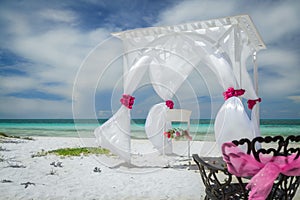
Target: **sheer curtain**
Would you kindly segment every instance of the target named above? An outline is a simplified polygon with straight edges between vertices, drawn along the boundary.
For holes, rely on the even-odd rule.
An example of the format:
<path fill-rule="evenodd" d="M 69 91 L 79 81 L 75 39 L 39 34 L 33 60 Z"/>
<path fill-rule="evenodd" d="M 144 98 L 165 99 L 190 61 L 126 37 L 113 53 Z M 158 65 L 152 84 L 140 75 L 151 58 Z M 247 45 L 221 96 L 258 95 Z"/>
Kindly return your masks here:
<path fill-rule="evenodd" d="M 130 156 L 131 146 L 130 121 L 131 119 L 130 114 L 130 110 L 126 106 L 122 105 L 118 111 L 107 121 L 101 126 L 95 129 L 94 133 L 97 139 L 99 145 L 105 148 L 109 149 L 114 153 L 118 155 L 127 162 L 130 162 Z M 147 64 L 150 60 L 150 56 L 142 56 L 133 65 L 124 76 L 124 94 L 132 95 L 141 80 L 143 76 L 147 70 L 148 64 Z"/>
<path fill-rule="evenodd" d="M 232 97 L 226 100 L 217 114 L 214 126 L 216 141 L 220 149 L 224 142 L 230 141 L 243 138 L 247 138 L 252 139 L 260 134 L 257 116 L 255 113 L 257 112 L 258 106 L 255 105 L 251 113 L 251 119 L 248 115 L 241 100 L 242 98 L 249 99 L 258 99 L 257 95 L 254 89 L 252 81 L 246 67 L 246 62 L 249 56 L 252 55 L 254 50 L 250 46 L 245 33 L 236 27 L 235 26 L 231 35 L 230 33 L 231 41 L 229 38 L 219 43 L 223 50 L 227 53 L 229 62 L 224 59 L 224 65 L 229 66 L 222 69 L 226 71 L 223 76 L 224 81 L 222 85 L 225 92 L 230 87 L 237 89 L 244 89 L 245 91 L 244 95 L 240 97 Z M 221 59 L 215 59 L 214 64 L 216 66 L 220 66 Z M 228 47 L 235 47 L 235 51 L 233 51 Z M 232 44 L 227 44 L 230 40 Z"/>
<path fill-rule="evenodd" d="M 169 58 L 164 62 L 159 64 L 154 62 L 150 64 L 149 70 L 149 74 L 152 85 L 157 94 L 164 100 L 164 102 L 154 105 L 150 110 L 147 117 L 145 125 L 145 129 L 147 136 L 152 143 L 154 147 L 162 153 L 164 147 L 164 151 L 167 155 L 172 153 L 172 144 L 171 140 L 163 140 L 164 134 L 164 127 L 167 130 L 171 128 L 171 123 L 166 121 L 166 113 L 169 108 L 167 106 L 165 102 L 168 100 L 172 99 L 172 98 L 178 89 L 191 72 L 193 70 L 193 66 L 185 61 L 183 62 L 182 58 L 178 57 L 179 56 L 174 54 L 169 56 Z M 168 51 L 164 52 L 168 54 Z M 165 142 L 165 144 L 162 143 Z"/>

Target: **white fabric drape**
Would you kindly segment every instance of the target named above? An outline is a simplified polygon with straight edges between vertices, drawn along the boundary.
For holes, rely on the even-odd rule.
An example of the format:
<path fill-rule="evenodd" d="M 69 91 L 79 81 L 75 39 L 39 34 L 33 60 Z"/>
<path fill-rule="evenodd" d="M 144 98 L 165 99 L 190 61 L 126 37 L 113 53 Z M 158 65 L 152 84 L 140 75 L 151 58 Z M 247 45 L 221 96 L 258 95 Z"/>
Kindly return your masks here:
<path fill-rule="evenodd" d="M 215 120 L 214 131 L 215 129 L 215 135 L 216 141 L 220 149 L 222 144 L 226 141 L 231 141 L 236 139 L 245 138 L 252 138 L 254 137 L 254 133 L 253 128 L 251 124 L 251 121 L 248 116 L 240 99 L 236 97 L 232 97 L 225 101 L 225 102 L 219 111 Z"/>
<path fill-rule="evenodd" d="M 131 137 L 130 132 L 130 110 L 126 107 L 123 104 L 120 109 L 107 121 L 101 126 L 95 129 L 94 133 L 98 141 L 98 144 L 103 147 L 111 150 L 111 152 L 118 155 L 127 162 L 130 162 L 130 157 L 131 145 L 130 141 Z M 129 94 L 130 96 L 134 92 L 146 71 L 150 57 L 148 56 L 144 56 L 137 60 L 137 61 L 128 71 L 124 76 L 124 94 Z"/>
<path fill-rule="evenodd" d="M 220 109 L 216 117 L 214 126 L 215 134 L 216 141 L 220 150 L 223 143 L 244 138 L 252 139 L 260 135 L 259 127 L 257 123 L 259 122 L 255 114 L 257 107 L 255 105 L 251 113 L 251 118 L 249 118 L 242 103 L 240 99 L 236 97 L 231 97 L 225 101 L 223 105 Z M 245 93 L 242 97 L 246 99 L 258 99 L 257 95 L 255 92 L 252 81 L 246 67 L 246 61 L 249 56 L 252 55 L 251 49 L 248 45 L 247 39 L 245 41 L 241 32 L 239 32 L 235 29 L 234 35 L 235 39 L 234 41 L 234 45 L 239 53 L 234 52 L 234 55 L 231 55 L 231 60 L 232 64 L 230 68 L 223 68 L 227 70 L 227 77 L 224 77 L 224 79 L 229 80 L 229 79 L 238 84 L 223 84 L 224 92 L 230 87 L 234 87 L 236 89 L 245 89 Z"/>
<path fill-rule="evenodd" d="M 150 109 L 150 110 L 147 117 L 145 125 L 145 130 L 148 138 L 155 148 L 161 153 L 165 152 L 165 154 L 170 154 L 173 152 L 172 149 L 172 141 L 170 140 L 163 140 L 164 135 L 163 134 L 165 128 L 167 130 L 171 128 L 171 122 L 167 123 L 166 120 L 166 113 L 169 108 L 164 104 L 166 103 L 160 103 L 155 105 Z"/>
<path fill-rule="evenodd" d="M 151 82 L 157 94 L 165 101 L 171 99 L 182 84 L 191 72 L 193 70 L 193 66 L 185 61 L 183 62 L 182 58 L 178 57 L 178 55 L 169 55 L 169 57 L 166 61 L 167 65 L 159 64 L 155 63 L 151 63 L 149 69 L 149 74 Z M 147 136 L 155 148 L 159 150 L 161 153 L 172 154 L 172 140 L 163 140 L 164 134 L 163 136 L 164 129 L 167 130 L 171 128 L 171 123 L 166 121 L 166 113 L 169 108 L 166 106 L 165 102 L 154 105 L 151 109 L 148 114 L 145 125 L 145 129 Z M 165 49 L 165 53 L 169 53 Z"/>

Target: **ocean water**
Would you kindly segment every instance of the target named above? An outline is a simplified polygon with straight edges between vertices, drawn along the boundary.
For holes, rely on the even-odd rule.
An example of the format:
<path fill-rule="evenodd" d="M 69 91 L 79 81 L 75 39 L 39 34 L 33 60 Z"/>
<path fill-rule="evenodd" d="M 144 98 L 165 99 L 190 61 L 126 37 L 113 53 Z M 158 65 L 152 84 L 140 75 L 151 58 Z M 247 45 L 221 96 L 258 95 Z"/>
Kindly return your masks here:
<path fill-rule="evenodd" d="M 94 137 L 93 130 L 102 124 L 107 120 L 86 120 L 88 119 L 74 121 L 73 119 L 0 119 L 0 132 L 15 136 L 33 136 L 68 137 Z M 300 119 L 263 119 L 262 118 L 260 128 L 262 136 L 271 135 L 281 135 L 285 136 L 290 135 L 300 135 Z M 214 140 L 214 133 L 213 120 L 205 119 L 199 120 L 191 120 L 190 132 L 195 140 Z M 131 133 L 133 138 L 139 139 L 143 139 L 147 138 L 144 129 L 145 123 L 145 119 L 133 119 L 131 122 Z M 184 128 L 186 124 L 175 123 L 172 127 L 180 127 Z"/>

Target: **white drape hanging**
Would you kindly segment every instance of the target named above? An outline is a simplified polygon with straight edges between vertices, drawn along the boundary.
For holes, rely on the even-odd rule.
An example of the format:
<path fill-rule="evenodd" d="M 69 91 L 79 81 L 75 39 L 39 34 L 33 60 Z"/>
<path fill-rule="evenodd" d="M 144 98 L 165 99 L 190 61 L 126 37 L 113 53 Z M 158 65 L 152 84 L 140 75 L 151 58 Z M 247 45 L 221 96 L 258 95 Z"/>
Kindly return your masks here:
<path fill-rule="evenodd" d="M 130 153 L 131 149 L 130 136 L 130 110 L 126 107 L 123 104 L 118 111 L 114 114 L 112 118 L 111 118 L 101 126 L 95 129 L 94 133 L 98 141 L 98 144 L 103 147 L 109 149 L 114 153 L 118 155 L 127 162 L 130 162 L 130 157 L 131 157 Z M 144 74 L 147 70 L 148 64 L 146 64 L 150 61 L 150 57 L 146 55 L 139 58 L 124 76 L 124 94 L 130 95 L 134 92 L 142 78 Z"/>
<path fill-rule="evenodd" d="M 220 149 L 224 142 L 245 138 L 253 139 L 255 137 L 261 135 L 258 126 L 259 121 L 254 113 L 256 113 L 256 106 L 254 106 L 251 116 L 251 118 L 249 118 L 242 103 L 240 98 L 235 97 L 231 97 L 225 101 L 223 105 L 220 109 L 216 117 L 214 127 L 216 141 Z M 258 98 L 253 86 L 252 81 L 247 70 L 246 65 L 247 58 L 252 55 L 255 50 L 249 46 L 249 40 L 245 32 L 237 27 L 234 27 L 231 37 L 235 39 L 231 41 L 232 45 L 226 44 L 231 40 L 224 40 L 222 43 L 220 40 L 220 47 L 224 47 L 222 49 L 227 52 L 231 62 L 231 67 L 226 69 L 230 71 L 226 74 L 232 74 L 224 79 L 235 79 L 237 84 L 227 85 L 223 85 L 224 92 L 228 87 L 232 87 L 236 89 L 245 89 L 245 93 L 242 97 L 246 99 L 256 99 Z M 232 49 L 224 48 L 225 46 L 228 47 L 228 46 L 235 47 L 235 51 L 232 51 Z"/>
<path fill-rule="evenodd" d="M 185 63 L 185 66 L 180 65 L 180 62 L 169 62 L 172 66 L 164 66 L 156 64 L 151 64 L 149 70 L 150 79 L 153 86 L 156 92 L 164 101 L 164 102 L 154 105 L 150 110 L 147 117 L 145 125 L 145 130 L 147 135 L 149 139 L 156 148 L 162 153 L 164 148 L 164 152 L 167 154 L 171 154 L 172 152 L 171 140 L 164 140 L 163 139 L 164 135 L 163 134 L 164 128 L 168 129 L 171 128 L 170 122 L 166 123 L 166 113 L 169 108 L 167 106 L 165 102 L 166 101 L 172 98 L 178 89 L 193 69 L 193 66 Z M 163 144 L 163 140 L 165 142 L 165 144 Z"/>
<path fill-rule="evenodd" d="M 225 91 L 230 87 L 237 89 L 242 88 L 246 90 L 244 97 L 251 99 L 256 99 L 257 95 L 253 87 L 252 82 L 246 68 L 246 61 L 249 56 L 265 47 L 249 16 L 243 15 L 218 19 L 172 26 L 147 28 L 132 30 L 112 34 L 122 40 L 124 44 L 124 72 L 127 77 L 124 82 L 124 93 L 131 95 L 138 85 L 140 81 L 137 77 L 142 77 L 148 68 L 151 82 L 156 92 L 164 101 L 172 98 L 176 91 L 191 72 L 193 68 L 207 66 L 215 73 L 219 83 Z M 239 98 L 234 97 L 227 99 L 217 115 L 215 123 L 215 132 L 216 140 L 220 146 L 223 142 L 242 137 L 247 137 L 251 138 L 255 135 L 259 135 L 259 131 L 253 122 L 258 120 L 249 119 Z M 126 107 L 122 106 L 118 112 L 105 124 L 95 130 L 96 137 L 102 142 L 102 146 L 109 148 L 128 161 L 130 157 L 130 112 Z M 148 114 L 145 127 L 147 135 L 155 147 L 160 150 L 163 145 L 162 140 L 163 134 L 162 129 L 165 122 L 165 114 L 168 109 L 164 102 L 153 106 Z M 200 62 L 206 64 L 197 66 Z M 173 150 L 168 146 L 169 152 Z M 138 66 L 144 66 L 143 70 Z"/>
<path fill-rule="evenodd" d="M 194 41 L 185 35 L 174 33 L 171 34 L 164 36 L 149 44 L 151 46 L 155 46 L 156 57 L 153 59 L 157 62 L 152 62 L 149 67 L 149 74 L 152 85 L 157 94 L 161 97 L 164 102 L 154 105 L 150 110 L 147 117 L 145 125 L 145 131 L 149 139 L 152 143 L 154 147 L 162 153 L 171 154 L 172 152 L 172 140 L 163 140 L 163 136 L 164 128 L 168 129 L 171 128 L 171 123 L 166 121 L 166 113 L 169 108 L 167 106 L 165 102 L 173 97 L 176 92 L 192 71 L 194 67 L 194 62 L 199 59 L 196 53 L 196 49 L 194 47 Z"/>

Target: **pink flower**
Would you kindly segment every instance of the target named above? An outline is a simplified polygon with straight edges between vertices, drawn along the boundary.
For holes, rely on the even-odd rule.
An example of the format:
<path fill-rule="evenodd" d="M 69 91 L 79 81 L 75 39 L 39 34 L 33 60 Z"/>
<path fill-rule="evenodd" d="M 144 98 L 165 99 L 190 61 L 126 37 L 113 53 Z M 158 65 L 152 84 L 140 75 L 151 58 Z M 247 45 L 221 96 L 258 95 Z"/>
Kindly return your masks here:
<path fill-rule="evenodd" d="M 166 106 L 170 108 L 171 109 L 173 109 L 174 105 L 174 102 L 171 100 L 167 100 L 166 102 Z"/>
<path fill-rule="evenodd" d="M 226 100 L 231 97 L 236 96 L 240 96 L 244 94 L 245 92 L 245 90 L 243 89 L 236 90 L 232 87 L 229 87 L 223 94 L 225 100 Z"/>
<path fill-rule="evenodd" d="M 261 102 L 261 98 L 257 98 L 259 99 L 256 99 L 252 100 L 250 99 L 246 102 L 248 103 L 248 107 L 251 111 L 252 110 L 254 106 L 257 102 Z"/>
<path fill-rule="evenodd" d="M 121 103 L 125 106 L 130 109 L 132 109 L 132 107 L 134 103 L 135 98 L 129 95 L 125 94 L 123 94 L 121 99 L 120 100 Z"/>

